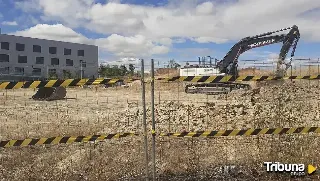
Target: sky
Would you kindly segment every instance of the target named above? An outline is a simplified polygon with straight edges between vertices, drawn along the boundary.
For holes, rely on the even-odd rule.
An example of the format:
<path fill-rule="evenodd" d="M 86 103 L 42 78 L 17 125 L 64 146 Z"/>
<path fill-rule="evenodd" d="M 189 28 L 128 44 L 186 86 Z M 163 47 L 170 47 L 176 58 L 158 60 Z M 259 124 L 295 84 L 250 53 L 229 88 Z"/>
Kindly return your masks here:
<path fill-rule="evenodd" d="M 148 61 L 153 58 L 160 67 L 172 59 L 184 64 L 188 61 L 197 61 L 199 56 L 209 56 L 221 60 L 235 43 L 242 38 L 297 25 L 300 31 L 301 37 L 296 50 L 295 58 L 320 58 L 320 0 L 314 0 L 202 0 L 151 0 L 147 1 L 139 0 L 14 0 L 0 0 L 0 23 L 2 33 L 31 37 L 80 43 L 93 44 L 99 46 L 99 61 L 115 64 L 139 63 L 138 59 L 142 58 Z M 242 54 L 239 58 L 240 63 L 251 64 L 243 60 L 251 59 L 264 62 L 277 58 L 282 44 L 275 44 L 250 50 Z"/>

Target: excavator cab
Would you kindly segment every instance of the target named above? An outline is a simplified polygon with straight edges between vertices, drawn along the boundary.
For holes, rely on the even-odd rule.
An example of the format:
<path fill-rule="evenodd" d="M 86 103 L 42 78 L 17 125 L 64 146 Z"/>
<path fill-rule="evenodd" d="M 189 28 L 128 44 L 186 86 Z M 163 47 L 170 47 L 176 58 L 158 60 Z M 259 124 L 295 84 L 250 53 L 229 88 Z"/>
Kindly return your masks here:
<path fill-rule="evenodd" d="M 38 88 L 37 92 L 32 96 L 32 99 L 35 100 L 54 101 L 52 100 L 61 100 L 65 98 L 67 92 L 65 87 L 40 87 L 42 88 Z"/>

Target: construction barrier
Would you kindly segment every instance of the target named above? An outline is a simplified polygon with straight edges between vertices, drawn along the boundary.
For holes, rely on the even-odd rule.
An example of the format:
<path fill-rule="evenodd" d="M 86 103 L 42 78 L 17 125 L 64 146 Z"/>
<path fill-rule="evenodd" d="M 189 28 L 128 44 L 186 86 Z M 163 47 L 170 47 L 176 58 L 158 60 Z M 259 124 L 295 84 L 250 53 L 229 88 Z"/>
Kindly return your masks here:
<path fill-rule="evenodd" d="M 38 145 L 43 145 L 64 144 L 68 144 L 78 142 L 88 142 L 101 141 L 109 139 L 126 137 L 131 136 L 136 136 L 139 134 L 131 133 L 118 133 L 114 134 L 99 135 L 83 136 L 67 136 L 61 137 L 41 138 L 31 138 L 20 140 L 14 140 L 0 141 L 0 148 L 17 147 L 27 146 Z"/>
<path fill-rule="evenodd" d="M 237 129 L 231 130 L 206 131 L 191 132 L 169 133 L 161 133 L 157 136 L 166 137 L 206 137 L 241 136 L 245 136 L 268 135 L 272 135 L 295 134 L 301 134 L 316 133 L 320 133 L 320 127 L 293 127 L 289 128 L 266 128 L 260 129 L 258 128 L 254 129 L 254 128 L 238 130 Z M 135 133 L 116 133 L 114 134 L 99 135 L 83 136 L 66 136 L 62 137 L 40 138 L 31 138 L 20 140 L 14 140 L 0 141 L 0 148 L 17 147 L 37 145 L 42 145 L 65 144 L 69 144 L 79 142 L 88 142 L 103 141 L 108 139 L 121 138 L 131 136 L 138 136 L 141 134 Z M 157 135 L 153 129 L 152 131 L 152 135 Z"/>
<path fill-rule="evenodd" d="M 271 128 L 255 129 L 251 128 L 249 129 L 235 130 L 237 129 L 232 130 L 228 130 L 208 131 L 188 132 L 172 133 L 161 133 L 160 136 L 179 137 L 211 137 L 232 136 L 245 136 L 266 135 L 273 135 L 294 134 L 299 134 L 316 133 L 320 133 L 320 127 L 295 127 L 297 128 L 291 127 L 293 128 Z"/>
<path fill-rule="evenodd" d="M 311 75 L 309 76 L 287 76 L 283 77 L 269 76 L 179 76 L 168 78 L 157 78 L 156 80 L 176 81 L 198 82 L 213 83 L 225 82 L 238 81 L 256 81 L 275 80 L 292 80 L 297 79 L 314 80 L 318 80 L 320 79 L 320 75 Z"/>
<path fill-rule="evenodd" d="M 74 86 L 93 85 L 110 84 L 114 84 L 118 82 L 122 82 L 124 80 L 118 79 L 70 79 L 62 80 L 58 79 L 58 80 L 38 81 L 30 81 L 10 82 L 4 82 L 0 83 L 0 89 L 12 89 L 29 88 L 33 88 L 52 87 L 63 87 Z"/>
<path fill-rule="evenodd" d="M 131 79 L 133 78 L 125 80 L 126 83 L 131 83 L 135 81 L 139 80 L 141 79 Z"/>

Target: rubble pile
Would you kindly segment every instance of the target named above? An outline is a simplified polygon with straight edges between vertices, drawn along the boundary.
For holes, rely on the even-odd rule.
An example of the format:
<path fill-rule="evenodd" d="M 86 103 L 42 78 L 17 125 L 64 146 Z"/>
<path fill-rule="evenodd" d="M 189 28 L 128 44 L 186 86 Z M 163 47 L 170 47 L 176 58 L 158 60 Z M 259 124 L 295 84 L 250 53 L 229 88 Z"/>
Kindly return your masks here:
<path fill-rule="evenodd" d="M 301 85 L 293 84 L 289 82 L 279 86 L 260 87 L 247 91 L 242 90 L 234 91 L 227 95 L 227 101 L 219 103 L 210 102 L 201 104 L 190 104 L 173 101 L 165 101 L 155 106 L 155 112 L 158 132 L 177 132 L 185 130 L 190 131 L 212 130 L 221 129 L 235 129 L 258 128 L 283 127 L 291 127 L 312 125 L 316 126 L 320 116 L 318 100 L 320 91 L 316 87 L 308 87 Z M 125 112 L 115 114 L 114 128 L 116 127 L 121 131 L 139 131 L 142 127 L 142 112 L 141 105 L 130 103 Z M 147 108 L 147 118 L 149 129 L 151 129 L 151 113 L 149 105 Z"/>

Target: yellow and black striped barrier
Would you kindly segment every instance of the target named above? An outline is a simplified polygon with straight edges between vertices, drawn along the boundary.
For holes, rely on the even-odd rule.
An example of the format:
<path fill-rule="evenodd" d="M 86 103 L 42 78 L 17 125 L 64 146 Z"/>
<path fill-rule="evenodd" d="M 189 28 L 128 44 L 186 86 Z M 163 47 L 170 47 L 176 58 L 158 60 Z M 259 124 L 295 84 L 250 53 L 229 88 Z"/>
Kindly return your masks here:
<path fill-rule="evenodd" d="M 152 130 L 152 135 L 155 136 L 157 135 L 163 137 L 217 137 L 240 136 L 247 136 L 270 135 L 278 135 L 295 134 L 299 134 L 320 133 L 320 127 L 292 127 L 290 128 L 266 128 L 260 129 L 258 128 L 254 129 L 254 128 L 238 130 L 239 129 L 228 130 L 206 131 L 190 132 L 168 133 L 164 133 L 156 134 L 155 130 Z M 61 137 L 39 138 L 30 138 L 19 140 L 12 140 L 0 141 L 0 148 L 17 147 L 27 146 L 42 145 L 68 144 L 80 142 L 86 143 L 87 142 L 95 142 L 103 141 L 109 139 L 121 138 L 131 136 L 138 136 L 141 134 L 135 133 L 117 133 L 113 134 L 100 135 L 82 136 L 67 136 Z"/>
<path fill-rule="evenodd" d="M 20 140 L 14 140 L 0 141 L 0 148 L 17 147 L 27 146 L 40 145 L 45 145 L 64 144 L 68 144 L 80 142 L 86 142 L 103 141 L 108 139 L 121 138 L 131 136 L 136 136 L 139 134 L 133 133 L 118 133 L 114 134 L 99 135 L 83 136 L 68 136 L 60 137 L 40 138 L 31 138 Z"/>
<path fill-rule="evenodd" d="M 0 83 L 0 89 L 12 89 L 29 88 L 33 88 L 52 87 L 63 87 L 76 86 L 91 85 L 110 84 L 114 84 L 118 82 L 122 82 L 124 80 L 118 79 L 101 79 L 97 78 L 99 79 L 73 79 L 59 80 L 61 79 L 56 80 L 38 81 L 30 81 L 10 82 L 4 82 Z"/>
<path fill-rule="evenodd" d="M 283 77 L 269 76 L 179 76 L 168 78 L 157 78 L 157 80 L 173 81 L 177 81 L 196 82 L 215 83 L 224 82 L 243 81 L 257 81 L 276 80 L 292 80 L 297 79 L 314 80 L 318 80 L 320 79 L 320 75 L 312 75 L 308 76 L 287 76 Z"/>
<path fill-rule="evenodd" d="M 124 82 L 129 83 L 131 83 L 135 81 L 139 80 L 141 79 L 137 79 L 131 78 L 129 79 L 128 79 Z"/>
<path fill-rule="evenodd" d="M 246 136 L 267 135 L 273 135 L 294 134 L 299 134 L 316 133 L 320 133 L 320 127 L 295 127 L 297 128 L 291 127 L 293 128 L 273 128 L 253 129 L 247 129 L 237 130 L 238 129 L 231 130 L 227 130 L 207 131 L 190 132 L 170 133 L 161 133 L 160 136 L 179 137 L 211 137 L 232 136 Z"/>

